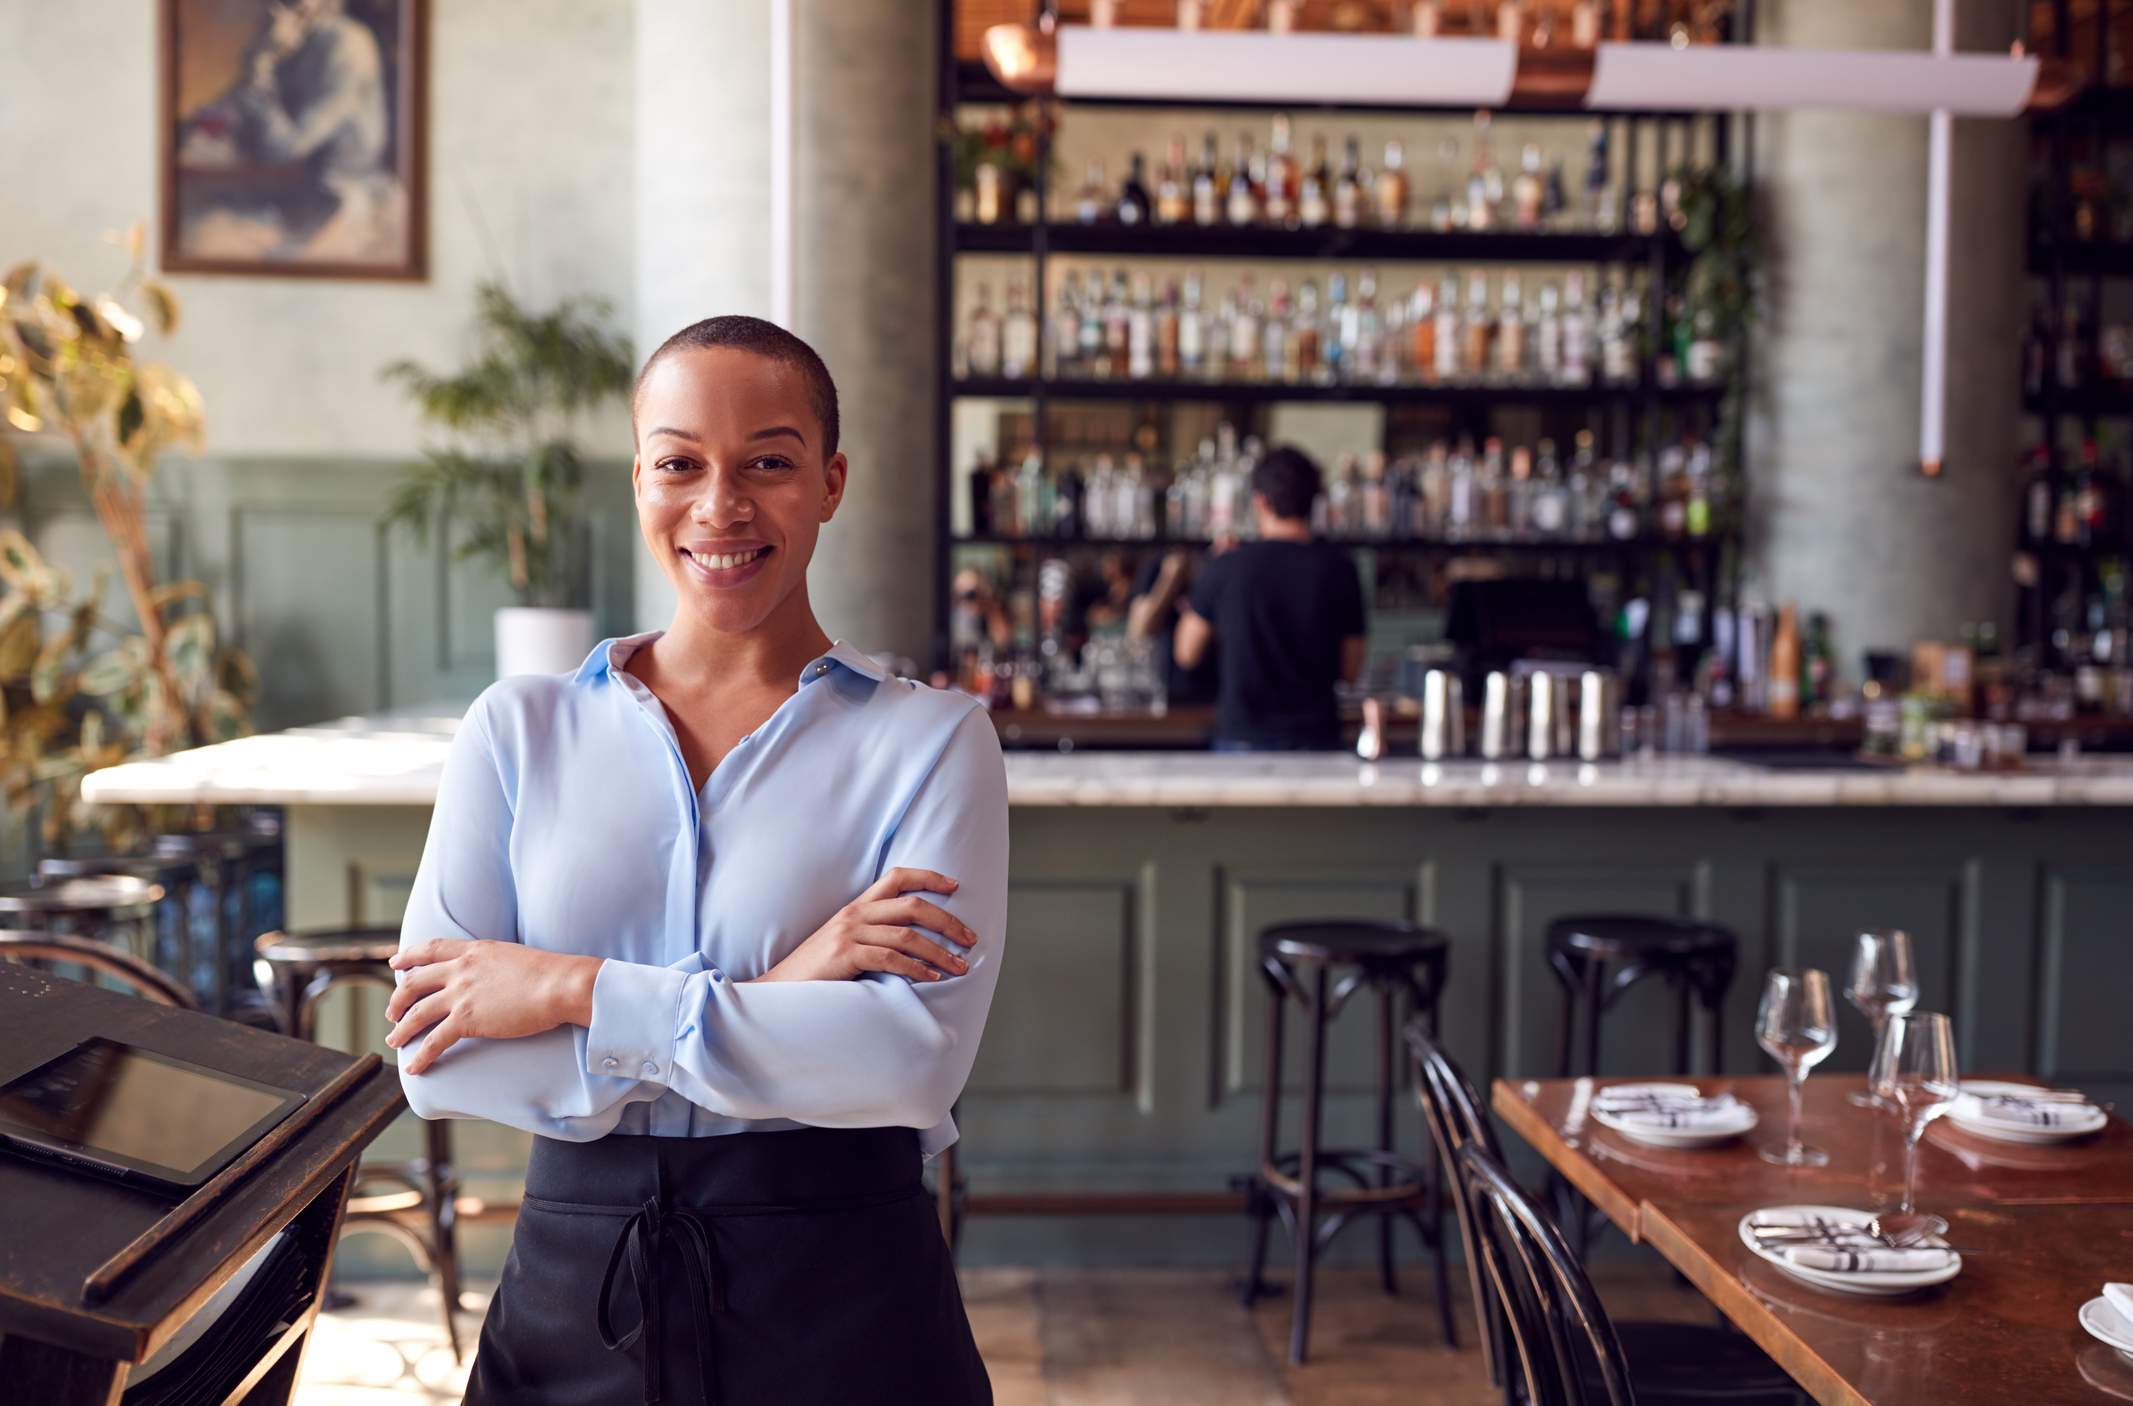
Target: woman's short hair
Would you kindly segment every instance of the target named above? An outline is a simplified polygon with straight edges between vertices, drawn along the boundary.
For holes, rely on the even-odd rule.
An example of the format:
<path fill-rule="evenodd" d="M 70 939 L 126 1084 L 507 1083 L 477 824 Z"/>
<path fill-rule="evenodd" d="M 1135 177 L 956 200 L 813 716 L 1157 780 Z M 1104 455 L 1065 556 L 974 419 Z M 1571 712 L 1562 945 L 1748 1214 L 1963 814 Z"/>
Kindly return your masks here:
<path fill-rule="evenodd" d="M 1291 446 L 1281 445 L 1269 450 L 1259 458 L 1252 474 L 1251 488 L 1264 497 L 1270 510 L 1279 518 L 1309 520 L 1322 486 L 1321 470 L 1307 454 Z"/>
<path fill-rule="evenodd" d="M 772 322 L 746 315 L 726 315 L 701 320 L 674 333 L 651 354 L 639 372 L 631 396 L 633 418 L 638 395 L 653 368 L 669 354 L 728 347 L 761 356 L 794 370 L 801 378 L 812 410 L 822 431 L 824 461 L 837 452 L 840 431 L 837 390 L 823 360 L 806 342 Z"/>

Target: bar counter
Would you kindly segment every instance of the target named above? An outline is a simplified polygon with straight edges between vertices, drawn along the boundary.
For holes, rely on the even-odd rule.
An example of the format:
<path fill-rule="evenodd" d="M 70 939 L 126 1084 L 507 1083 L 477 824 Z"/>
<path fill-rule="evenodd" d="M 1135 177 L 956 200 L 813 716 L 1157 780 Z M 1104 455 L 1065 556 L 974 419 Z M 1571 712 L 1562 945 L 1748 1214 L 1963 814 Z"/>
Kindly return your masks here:
<path fill-rule="evenodd" d="M 1091 1212 L 1226 1207 L 1229 1180 L 1252 1164 L 1265 1011 L 1255 935 L 1269 923 L 1312 917 L 1407 919 L 1442 929 L 1453 943 L 1441 1033 L 1475 1080 L 1555 1074 L 1558 989 L 1544 946 L 1551 918 L 1591 910 L 1699 914 L 1739 934 L 1739 968 L 1724 1013 L 1727 1070 L 1763 1069 L 1750 1029 L 1763 968 L 1782 962 L 1843 972 L 1855 929 L 1905 927 L 1920 955 L 1923 1006 L 1953 1014 L 1966 1067 L 2023 1070 L 2109 1098 L 2133 1098 L 2133 1035 L 2122 994 L 2133 987 L 2133 758 L 2042 758 L 2025 772 L 1968 775 L 1831 760 L 1813 767 L 1698 756 L 1600 764 L 1424 764 L 1416 757 L 1074 751 L 1011 751 L 1007 759 L 1014 827 L 1008 950 L 992 1018 L 958 1117 L 976 1210 Z M 348 720 L 101 771 L 83 784 L 91 799 L 270 803 L 288 807 L 289 923 L 299 927 L 396 920 L 420 853 L 439 766 L 456 720 L 447 708 Z M 1221 1216 L 977 1216 L 967 1246 L 976 1261 L 1234 1259 L 1244 1227 Z M 1328 1143 L 1358 1146 L 1370 1129 L 1371 1024 L 1361 1009 L 1334 1023 L 1328 1047 Z M 1671 1049 L 1671 993 L 1650 981 L 1630 990 L 1607 1015 L 1601 1068 L 1626 1074 L 1663 1071 Z M 1866 1022 L 1845 1006 L 1832 1070 L 1860 1070 L 1870 1050 Z"/>

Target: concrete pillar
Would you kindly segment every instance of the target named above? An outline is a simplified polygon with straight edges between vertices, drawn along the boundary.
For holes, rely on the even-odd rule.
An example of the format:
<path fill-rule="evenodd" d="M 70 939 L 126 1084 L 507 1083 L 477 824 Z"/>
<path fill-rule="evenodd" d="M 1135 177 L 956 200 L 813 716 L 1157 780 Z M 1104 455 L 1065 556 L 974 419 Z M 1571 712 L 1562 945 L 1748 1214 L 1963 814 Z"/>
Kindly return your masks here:
<path fill-rule="evenodd" d="M 2023 269 L 2025 122 L 1961 119 L 1954 126 L 1947 466 L 1935 481 L 1917 472 L 1927 144 L 1924 117 L 1804 112 L 1757 117 L 1756 179 L 1766 235 L 1769 308 L 1758 346 L 1749 445 L 1749 583 L 1763 598 L 1830 613 L 1843 673 L 1856 680 L 1865 648 L 1905 648 L 1918 638 L 1954 638 L 1962 621 L 1991 619 L 2010 627 L 2014 606 L 2009 564 L 2015 541 L 2020 336 L 2027 316 Z M 1760 42 L 1794 47 L 1926 49 L 1931 43 L 1931 0 L 1767 0 L 1757 9 Z M 1960 0 L 1957 49 L 2002 52 L 2013 37 L 2011 9 L 1992 0 Z"/>
<path fill-rule="evenodd" d="M 924 662 L 931 630 L 935 447 L 932 410 L 935 201 L 932 124 L 936 61 L 931 12 L 896 0 L 796 0 L 796 331 L 823 356 L 840 388 L 842 446 L 853 466 L 846 504 L 825 532 L 810 573 L 810 593 L 825 630 L 873 652 L 894 651 Z M 726 312 L 770 317 L 770 9 L 768 0 L 637 0 L 636 334 L 641 356 L 691 320 Z M 640 551 L 636 579 L 639 628 L 662 627 L 672 614 L 674 595 L 649 555 Z"/>

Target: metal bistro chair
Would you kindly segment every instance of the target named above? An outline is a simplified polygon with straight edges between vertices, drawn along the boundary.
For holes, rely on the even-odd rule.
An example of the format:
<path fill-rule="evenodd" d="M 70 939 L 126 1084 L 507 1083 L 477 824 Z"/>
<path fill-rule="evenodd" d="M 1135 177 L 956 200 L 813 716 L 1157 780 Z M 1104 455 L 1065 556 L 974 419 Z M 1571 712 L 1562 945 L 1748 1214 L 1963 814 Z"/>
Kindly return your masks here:
<path fill-rule="evenodd" d="M 1563 988 L 1557 1074 L 1564 1078 L 1573 1075 L 1574 1026 L 1583 1019 L 1585 1075 L 1598 1075 L 1602 1017 L 1628 989 L 1649 976 L 1663 976 L 1675 989 L 1674 1074 L 1690 1073 L 1691 999 L 1702 1005 L 1708 1017 L 1708 1072 L 1718 1073 L 1723 1057 L 1723 1004 L 1737 966 L 1738 940 L 1731 931 L 1710 922 L 1659 915 L 1590 914 L 1559 917 L 1545 930 L 1549 960 Z"/>
<path fill-rule="evenodd" d="M 343 1231 L 373 1229 L 398 1238 L 439 1286 L 444 1323 L 456 1363 L 462 1352 L 455 1314 L 461 1306 L 455 1229 L 459 1183 L 452 1160 L 449 1119 L 423 1120 L 426 1157 L 406 1162 L 367 1162 L 360 1165 L 348 1202 Z M 379 986 L 388 994 L 396 987 L 389 961 L 400 945 L 398 928 L 361 928 L 291 934 L 271 932 L 260 935 L 253 946 L 267 969 L 260 984 L 270 991 L 286 1033 L 315 1043 L 318 1005 L 330 991 L 353 985 Z"/>
<path fill-rule="evenodd" d="M 1462 1146 L 1456 1167 L 1474 1211 L 1480 1257 L 1507 1329 L 1518 1378 L 1527 1385 L 1522 1397 L 1506 1387 L 1506 1403 L 1528 1402 L 1536 1406 L 1712 1406 L 1806 1406 L 1807 1396 L 1785 1371 L 1745 1335 L 1722 1328 L 1672 1323 L 1613 1323 L 1601 1303 L 1578 1256 L 1496 1158 L 1477 1141 Z"/>
<path fill-rule="evenodd" d="M 1315 1263 L 1344 1225 L 1361 1215 L 1378 1217 L 1381 1283 L 1387 1293 L 1398 1293 L 1394 1254 L 1394 1217 L 1410 1222 L 1431 1252 L 1441 1329 L 1446 1346 L 1456 1346 L 1456 1329 L 1450 1307 L 1438 1170 L 1432 1161 L 1417 1161 L 1395 1151 L 1397 996 L 1405 990 L 1412 1014 L 1433 1026 L 1448 967 L 1450 942 L 1442 934 L 1404 923 L 1322 920 L 1272 926 L 1259 935 L 1261 969 L 1268 986 L 1268 1032 L 1258 1171 L 1245 1185 L 1254 1226 L 1250 1267 L 1241 1292 L 1246 1306 L 1271 1288 L 1262 1281 L 1270 1219 L 1278 1213 L 1292 1235 L 1295 1269 L 1290 1361 L 1301 1364 L 1306 1356 Z M 1376 992 L 1378 1011 L 1377 1146 L 1359 1151 L 1321 1147 L 1326 1030 L 1347 1002 L 1364 985 Z M 1285 1007 L 1293 997 L 1311 1019 L 1305 1059 L 1303 1123 L 1296 1152 L 1278 1152 Z M 1320 1186 L 1327 1171 L 1346 1177 L 1352 1186 Z M 1329 990 L 1330 970 L 1337 965 L 1353 969 Z"/>
<path fill-rule="evenodd" d="M 71 935 L 18 931 L 0 931 L 0 958 L 37 964 L 73 964 L 129 985 L 137 996 L 163 1006 L 189 1010 L 196 1007 L 184 987 L 161 971 L 125 951 L 101 942 Z"/>
<path fill-rule="evenodd" d="M 1788 1376 L 1746 1337 L 1725 1329 L 1670 1323 L 1611 1323 L 1592 1294 L 1580 1258 L 1503 1169 L 1503 1155 L 1482 1100 L 1456 1062 L 1443 1052 L 1424 1023 L 1411 1019 L 1406 1032 L 1427 1125 L 1440 1157 L 1452 1170 L 1450 1192 L 1462 1236 L 1490 1382 L 1503 1391 L 1506 1406 L 1628 1406 L 1631 1396 L 1611 1394 L 1625 1382 L 1644 1406 L 1690 1406 L 1694 1403 L 1722 1403 L 1726 1406 L 1804 1406 L 1805 1399 Z M 1604 1336 L 1613 1347 L 1612 1368 L 1602 1365 L 1600 1346 L 1577 1347 L 1564 1336 L 1570 1327 Z M 1567 1277 L 1553 1287 L 1529 1284 L 1523 1277 L 1543 1268 Z M 1508 1213 L 1523 1240 L 1509 1240 L 1502 1217 Z M 1494 1170 L 1485 1182 L 1472 1170 L 1478 1164 Z M 1551 1288 L 1552 1297 L 1537 1298 L 1542 1287 Z"/>

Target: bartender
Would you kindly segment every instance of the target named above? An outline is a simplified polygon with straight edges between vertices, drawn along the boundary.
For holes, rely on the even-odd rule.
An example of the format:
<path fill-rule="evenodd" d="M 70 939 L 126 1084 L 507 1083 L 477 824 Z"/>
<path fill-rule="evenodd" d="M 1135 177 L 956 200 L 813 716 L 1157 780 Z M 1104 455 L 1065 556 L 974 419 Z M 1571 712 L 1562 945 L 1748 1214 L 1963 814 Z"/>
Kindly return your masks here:
<path fill-rule="evenodd" d="M 1181 668 L 1197 668 L 1219 642 L 1216 734 L 1212 745 L 1216 751 L 1333 750 L 1342 745 L 1335 684 L 1359 679 L 1366 653 L 1366 620 L 1359 577 L 1346 552 L 1312 538 L 1309 518 L 1323 480 L 1318 466 L 1300 450 L 1282 445 L 1261 456 L 1252 474 L 1251 502 L 1258 540 L 1238 544 L 1220 541 L 1196 581 L 1176 627 L 1172 656 Z"/>

